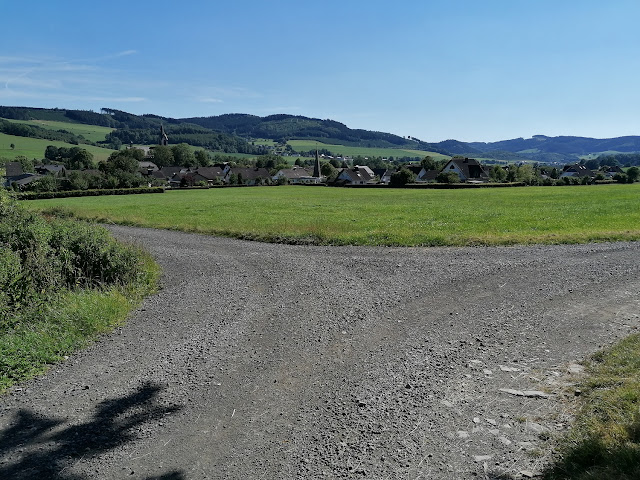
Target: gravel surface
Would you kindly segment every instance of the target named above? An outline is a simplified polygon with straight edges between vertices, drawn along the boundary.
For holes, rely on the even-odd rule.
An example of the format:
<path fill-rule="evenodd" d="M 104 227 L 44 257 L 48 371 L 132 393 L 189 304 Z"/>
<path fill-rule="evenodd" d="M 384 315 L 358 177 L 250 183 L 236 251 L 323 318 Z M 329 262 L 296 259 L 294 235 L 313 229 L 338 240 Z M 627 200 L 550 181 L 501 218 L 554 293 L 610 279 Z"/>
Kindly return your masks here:
<path fill-rule="evenodd" d="M 579 362 L 595 350 L 639 329 L 639 243 L 485 248 L 383 248 L 271 245 L 157 230 L 111 227 L 116 237 L 145 245 L 164 268 L 163 288 L 132 314 L 127 324 L 39 377 L 0 397 L 0 478 L 101 479 L 387 478 L 404 479 L 530 478 L 540 472 L 550 457 L 554 439 L 569 426 Z"/>

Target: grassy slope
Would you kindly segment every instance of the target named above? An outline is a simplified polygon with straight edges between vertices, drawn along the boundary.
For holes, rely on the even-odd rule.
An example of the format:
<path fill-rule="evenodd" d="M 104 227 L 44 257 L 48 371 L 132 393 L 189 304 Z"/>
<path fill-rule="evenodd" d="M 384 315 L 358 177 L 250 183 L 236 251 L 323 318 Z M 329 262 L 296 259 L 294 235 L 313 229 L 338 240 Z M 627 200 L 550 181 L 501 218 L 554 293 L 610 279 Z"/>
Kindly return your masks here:
<path fill-rule="evenodd" d="M 65 130 L 76 135 L 81 135 L 86 139 L 95 142 L 104 141 L 107 134 L 114 130 L 113 128 L 75 123 L 58 121 L 40 120 L 28 120 L 30 121 L 6 119 L 11 122 L 32 125 L 56 131 L 59 130 Z"/>
<path fill-rule="evenodd" d="M 448 159 L 451 157 L 439 153 L 407 149 L 379 148 L 355 147 L 331 144 L 326 144 L 314 141 L 304 140 L 291 140 L 288 142 L 296 151 L 300 150 L 305 151 L 325 148 L 335 154 L 340 154 L 348 156 L 371 156 L 388 157 L 392 156 L 395 158 L 407 156 L 408 157 L 418 157 L 422 158 L 429 155 L 436 159 Z"/>
<path fill-rule="evenodd" d="M 174 191 L 163 195 L 71 198 L 27 202 L 28 208 L 45 209 L 56 206 L 71 210 L 77 215 L 111 222 L 273 241 L 369 245 L 457 245 L 537 243 L 567 243 L 640 239 L 640 184 L 561 187 L 533 187 L 461 190 L 361 189 L 298 187 L 229 188 L 204 190 Z"/>
<path fill-rule="evenodd" d="M 106 160 L 113 150 L 87 145 L 74 145 L 63 142 L 43 139 L 38 139 L 8 135 L 0 133 L 0 157 L 4 157 L 12 159 L 19 155 L 23 155 L 30 159 L 34 159 L 38 160 L 43 159 L 45 150 L 48 145 L 53 145 L 57 147 L 78 147 L 86 149 L 94 155 L 94 160 L 99 161 Z M 15 145 L 15 149 L 9 148 L 12 143 Z"/>

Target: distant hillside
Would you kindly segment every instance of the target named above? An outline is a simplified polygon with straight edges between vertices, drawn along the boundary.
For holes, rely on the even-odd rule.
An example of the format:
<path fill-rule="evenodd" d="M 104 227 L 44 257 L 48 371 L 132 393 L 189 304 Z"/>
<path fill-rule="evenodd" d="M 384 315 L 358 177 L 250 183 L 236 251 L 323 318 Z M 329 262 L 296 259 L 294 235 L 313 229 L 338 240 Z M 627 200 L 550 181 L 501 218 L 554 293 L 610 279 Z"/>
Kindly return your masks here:
<path fill-rule="evenodd" d="M 573 161 L 582 156 L 607 152 L 633 153 L 640 152 L 640 136 L 629 136 L 606 139 L 597 139 L 585 137 L 566 136 L 550 137 L 542 135 L 536 135 L 528 139 L 520 138 L 489 143 L 481 142 L 473 142 L 468 144 L 471 148 L 484 154 L 494 152 L 514 152 L 525 158 L 549 162 L 553 161 L 564 162 Z"/>
<path fill-rule="evenodd" d="M 251 144 L 254 139 L 319 141 L 326 144 L 365 148 L 388 148 L 439 153 L 445 155 L 458 155 L 499 160 L 527 160 L 564 163 L 576 161 L 582 156 L 606 153 L 640 153 L 640 136 L 630 136 L 607 139 L 565 136 L 553 137 L 538 135 L 528 139 L 521 138 L 492 142 L 461 142 L 453 139 L 435 143 L 428 143 L 415 138 L 403 137 L 389 133 L 350 128 L 338 121 L 283 114 L 262 117 L 245 114 L 229 114 L 207 117 L 195 117 L 176 119 L 149 114 L 137 115 L 104 107 L 99 113 L 91 111 L 24 107 L 0 107 L 0 118 L 25 121 L 36 120 L 77 123 L 106 127 L 114 129 L 103 141 L 93 142 L 64 129 L 48 130 L 32 125 L 28 127 L 5 123 L 0 124 L 6 134 L 16 134 L 38 138 L 92 144 L 115 148 L 127 143 L 144 144 L 156 143 L 160 125 L 164 125 L 171 143 L 185 143 L 217 151 L 254 154 L 264 153 L 263 147 Z"/>
<path fill-rule="evenodd" d="M 72 143 L 88 143 L 117 149 L 124 144 L 155 144 L 158 140 L 160 126 L 163 125 L 172 144 L 185 143 L 217 151 L 231 153 L 261 153 L 260 149 L 252 145 L 242 138 L 178 120 L 154 115 L 136 115 L 115 109 L 103 108 L 99 114 L 92 111 L 57 109 L 46 109 L 26 107 L 0 107 L 0 118 L 19 120 L 40 120 L 76 123 L 109 127 L 115 129 L 106 135 L 104 141 L 90 142 L 78 138 L 73 134 L 62 129 L 55 131 L 34 126 L 5 123 L 0 125 L 0 131 L 9 130 L 3 133 L 15 134 L 20 131 L 25 132 L 16 134 L 36 138 L 62 140 Z"/>
<path fill-rule="evenodd" d="M 281 114 L 262 117 L 245 114 L 225 114 L 220 116 L 183 118 L 179 121 L 195 124 L 218 131 L 247 138 L 261 138 L 277 140 L 315 140 L 327 143 L 375 148 L 407 148 L 417 150 L 434 150 L 433 145 L 415 139 L 411 139 L 388 133 L 349 128 L 345 125 L 336 121 Z"/>

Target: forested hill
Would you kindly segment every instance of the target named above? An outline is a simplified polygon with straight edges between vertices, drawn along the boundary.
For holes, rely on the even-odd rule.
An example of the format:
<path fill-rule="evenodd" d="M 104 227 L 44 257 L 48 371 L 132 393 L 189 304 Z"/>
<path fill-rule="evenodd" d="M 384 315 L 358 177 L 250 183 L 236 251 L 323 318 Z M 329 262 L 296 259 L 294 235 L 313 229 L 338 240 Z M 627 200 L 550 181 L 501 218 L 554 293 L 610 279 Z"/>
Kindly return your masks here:
<path fill-rule="evenodd" d="M 429 144 L 414 138 L 404 137 L 388 133 L 358 129 L 352 129 L 337 121 L 282 114 L 263 117 L 245 114 L 225 114 L 217 116 L 184 118 L 179 120 L 195 124 L 218 131 L 248 138 L 261 138 L 277 140 L 312 139 L 327 143 L 337 143 L 345 145 L 390 148 L 407 148 L 423 150 L 441 151 L 437 144 Z"/>
<path fill-rule="evenodd" d="M 160 126 L 163 125 L 171 144 L 186 143 L 216 151 L 231 153 L 242 153 L 257 154 L 261 153 L 260 148 L 250 144 L 246 139 L 175 119 L 153 115 L 136 115 L 115 109 L 103 108 L 100 113 L 81 110 L 51 109 L 24 107 L 8 107 L 0 106 L 0 118 L 16 120 L 39 120 L 74 123 L 110 127 L 114 130 L 96 144 L 118 150 L 122 144 L 154 144 L 158 142 Z M 18 135 L 38 138 L 50 138 L 51 132 L 31 126 L 9 124 L 8 128 L 15 130 L 20 127 L 23 132 Z M 64 138 L 71 143 L 94 143 L 72 138 Z M 56 134 L 71 134 L 63 129 L 57 131 Z M 14 134 L 13 130 L 4 132 Z M 47 133 L 48 137 L 43 136 L 43 132 Z"/>
<path fill-rule="evenodd" d="M 572 155 L 585 155 L 596 152 L 615 151 L 625 153 L 640 152 L 640 136 L 628 136 L 606 139 L 597 139 L 586 137 L 566 136 L 550 137 L 542 135 L 536 135 L 528 139 L 520 138 L 489 143 L 479 142 L 467 143 L 470 147 L 481 152 L 500 151 L 505 151 L 527 153 L 550 153 Z"/>
<path fill-rule="evenodd" d="M 410 137 L 401 137 L 393 134 L 356 129 L 351 129 L 339 122 L 291 115 L 274 115 L 263 117 L 244 114 L 226 114 L 217 116 L 184 118 L 180 120 L 230 134 L 250 138 L 264 138 L 278 140 L 305 139 L 314 139 L 323 142 L 359 146 L 407 148 L 432 151 L 450 155 L 461 155 L 475 157 L 491 158 L 500 160 L 529 159 L 544 162 L 558 162 L 563 163 L 575 161 L 583 155 L 613 152 L 627 153 L 640 152 L 640 136 L 631 136 L 608 139 L 599 139 L 567 136 L 551 137 L 537 135 L 528 139 L 520 138 L 495 142 L 473 142 L 467 143 L 455 140 L 447 140 L 435 143 L 429 143 Z"/>

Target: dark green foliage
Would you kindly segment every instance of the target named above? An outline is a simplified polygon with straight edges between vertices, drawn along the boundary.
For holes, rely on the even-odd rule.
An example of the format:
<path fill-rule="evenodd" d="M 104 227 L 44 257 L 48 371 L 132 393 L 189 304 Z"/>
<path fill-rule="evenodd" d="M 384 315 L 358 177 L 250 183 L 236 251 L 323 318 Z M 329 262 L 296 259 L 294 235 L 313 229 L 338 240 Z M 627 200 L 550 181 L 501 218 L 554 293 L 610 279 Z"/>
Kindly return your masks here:
<path fill-rule="evenodd" d="M 255 165 L 259 168 L 267 168 L 268 170 L 275 169 L 279 165 L 286 164 L 285 159 L 279 155 L 271 154 L 265 154 L 257 157 Z"/>
<path fill-rule="evenodd" d="M 109 115 L 100 114 L 92 111 L 76 110 L 67 110 L 65 115 L 67 118 L 76 122 L 85 124 L 109 127 L 118 127 L 118 122 Z"/>
<path fill-rule="evenodd" d="M 451 184 L 460 182 L 460 178 L 458 174 L 453 172 L 442 172 L 437 175 L 436 180 L 437 183 Z"/>
<path fill-rule="evenodd" d="M 640 170 L 639 168 L 634 166 L 635 167 L 630 167 L 626 172 L 628 183 L 632 183 L 638 180 L 638 178 L 640 175 Z"/>
<path fill-rule="evenodd" d="M 327 182 L 331 182 L 335 180 L 338 174 L 338 169 L 334 167 L 331 163 L 323 163 L 321 166 L 321 174 L 327 178 Z"/>
<path fill-rule="evenodd" d="M 139 174 L 139 161 L 144 158 L 144 153 L 140 150 L 135 148 L 118 151 L 111 154 L 107 162 L 100 163 L 99 168 L 104 175 L 103 188 L 135 188 L 147 183 Z"/>
<path fill-rule="evenodd" d="M 38 192 L 53 192 L 58 190 L 59 182 L 54 176 L 46 175 L 33 182 L 27 186 L 29 191 Z"/>
<path fill-rule="evenodd" d="M 439 161 L 430 156 L 425 156 L 421 161 L 421 166 L 426 170 L 438 170 L 442 168 L 446 162 L 444 161 Z"/>
<path fill-rule="evenodd" d="M 57 163 L 62 164 L 67 168 L 76 170 L 85 169 L 94 168 L 93 155 L 85 149 L 78 147 L 73 147 L 69 148 L 65 147 L 58 147 L 51 145 L 46 147 L 44 155 L 46 160 Z"/>
<path fill-rule="evenodd" d="M 613 177 L 614 180 L 619 183 L 628 183 L 628 178 L 626 174 L 624 173 L 616 173 Z"/>
<path fill-rule="evenodd" d="M 22 168 L 23 172 L 28 172 L 33 173 L 34 171 L 34 165 L 33 161 L 29 159 L 25 156 L 24 155 L 20 155 L 15 157 L 14 162 L 16 162 L 20 163 Z"/>
<path fill-rule="evenodd" d="M 402 168 L 391 175 L 390 180 L 390 185 L 394 187 L 400 187 L 412 182 L 416 179 L 416 175 L 408 169 Z"/>
<path fill-rule="evenodd" d="M 197 165 L 196 157 L 193 152 L 190 148 L 188 144 L 184 143 L 180 143 L 171 147 L 175 165 L 188 167 L 192 167 Z"/>
<path fill-rule="evenodd" d="M 63 179 L 64 190 L 86 190 L 90 188 L 90 179 L 92 176 L 85 174 L 81 172 L 74 171 L 69 173 L 65 179 Z"/>
<path fill-rule="evenodd" d="M 599 161 L 599 166 L 616 166 L 625 165 L 640 166 L 640 153 L 619 153 L 621 154 L 609 155 L 602 155 L 597 158 L 598 163 Z"/>
<path fill-rule="evenodd" d="M 194 153 L 195 160 L 197 166 L 209 166 L 211 162 L 207 153 L 205 150 L 196 150 Z"/>
<path fill-rule="evenodd" d="M 502 182 L 506 181 L 507 173 L 500 165 L 495 165 L 490 169 L 489 173 L 490 179 L 495 182 Z"/>
<path fill-rule="evenodd" d="M 172 149 L 168 146 L 159 145 L 154 147 L 153 152 L 153 162 L 160 168 L 167 166 L 171 166 L 175 165 Z"/>
<path fill-rule="evenodd" d="M 81 143 L 88 144 L 93 144 L 93 143 L 65 130 L 52 130 L 33 125 L 28 125 L 20 123 L 11 122 L 0 118 L 0 132 L 5 134 L 24 137 L 60 141 L 73 144 L 77 144 Z"/>

